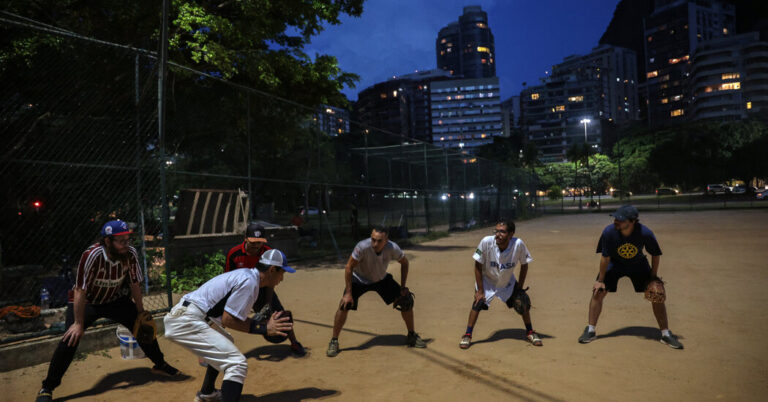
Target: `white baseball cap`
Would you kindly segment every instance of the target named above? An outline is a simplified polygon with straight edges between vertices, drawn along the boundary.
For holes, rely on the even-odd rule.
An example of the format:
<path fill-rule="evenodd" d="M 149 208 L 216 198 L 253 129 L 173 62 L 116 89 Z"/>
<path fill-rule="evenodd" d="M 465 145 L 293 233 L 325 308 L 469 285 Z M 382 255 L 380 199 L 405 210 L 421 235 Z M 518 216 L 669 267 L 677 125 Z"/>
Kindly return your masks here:
<path fill-rule="evenodd" d="M 284 253 L 279 250 L 275 249 L 271 249 L 262 254 L 259 262 L 266 265 L 271 266 L 276 266 L 280 267 L 287 272 L 292 273 L 296 272 L 296 270 L 287 265 L 287 258 Z"/>

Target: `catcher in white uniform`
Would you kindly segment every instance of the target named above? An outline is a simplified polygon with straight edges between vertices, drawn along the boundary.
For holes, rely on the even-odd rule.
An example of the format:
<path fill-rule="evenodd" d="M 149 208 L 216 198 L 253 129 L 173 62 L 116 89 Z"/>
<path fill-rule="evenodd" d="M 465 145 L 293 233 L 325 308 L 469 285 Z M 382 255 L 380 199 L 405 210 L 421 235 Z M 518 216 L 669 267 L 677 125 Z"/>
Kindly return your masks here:
<path fill-rule="evenodd" d="M 266 321 L 257 321 L 247 317 L 258 295 L 260 287 L 275 287 L 282 281 L 284 272 L 296 272 L 286 264 L 287 259 L 281 251 L 273 249 L 263 253 L 256 268 L 248 269 L 239 269 L 216 276 L 192 292 L 182 297 L 181 301 L 164 318 L 166 338 L 179 344 L 203 359 L 208 366 L 208 372 L 201 391 L 197 393 L 195 401 L 205 401 L 220 400 L 227 402 L 239 400 L 248 366 L 245 357 L 234 344 L 231 336 L 221 326 L 244 332 L 272 336 L 285 336 L 292 328 L 292 320 L 290 316 L 284 316 L 282 311 L 276 312 Z M 215 390 L 213 382 L 220 371 L 224 372 L 221 391 Z"/>
<path fill-rule="evenodd" d="M 487 310 L 490 303 L 494 298 L 498 297 L 522 316 L 527 332 L 527 340 L 536 346 L 542 346 L 541 338 L 533 329 L 530 316 L 530 300 L 523 288 L 527 273 L 529 263 L 533 261 L 525 244 L 521 239 L 514 237 L 515 225 L 511 220 L 501 220 L 495 226 L 494 236 L 487 236 L 483 238 L 473 256 L 474 261 L 475 287 L 474 301 L 470 312 L 466 331 L 460 340 L 460 348 L 465 349 L 469 348 L 474 327 L 481 310 Z M 514 276 L 514 268 L 520 264 L 519 280 Z"/>

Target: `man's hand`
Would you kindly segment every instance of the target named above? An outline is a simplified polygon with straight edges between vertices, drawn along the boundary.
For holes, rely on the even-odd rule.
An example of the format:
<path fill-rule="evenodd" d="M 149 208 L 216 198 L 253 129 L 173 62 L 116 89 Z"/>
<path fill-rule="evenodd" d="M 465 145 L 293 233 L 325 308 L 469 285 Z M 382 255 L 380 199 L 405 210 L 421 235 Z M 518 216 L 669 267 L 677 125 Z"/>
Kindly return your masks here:
<path fill-rule="evenodd" d="M 605 284 L 602 282 L 598 281 L 597 280 L 593 286 L 593 295 L 597 295 L 601 293 L 606 291 Z"/>
<path fill-rule="evenodd" d="M 72 347 L 73 346 L 77 345 L 79 341 L 82 337 L 84 333 L 84 329 L 82 324 L 77 323 L 73 323 L 67 330 L 62 338 L 62 342 L 66 342 L 68 346 Z"/>
<path fill-rule="evenodd" d="M 340 302 L 340 304 L 339 308 L 344 311 L 348 310 L 353 306 L 354 300 L 352 296 L 351 292 L 345 292 Z"/>
<path fill-rule="evenodd" d="M 287 332 L 291 331 L 293 326 L 292 322 L 290 322 L 291 318 L 288 316 L 283 316 L 283 311 L 279 311 L 272 314 L 272 315 L 267 323 L 267 336 L 287 336 Z"/>
<path fill-rule="evenodd" d="M 478 289 L 475 294 L 475 303 L 481 302 L 479 301 L 485 302 L 485 298 L 484 291 L 483 289 Z"/>
<path fill-rule="evenodd" d="M 401 296 L 405 296 L 409 293 L 409 289 L 406 287 L 401 287 Z"/>

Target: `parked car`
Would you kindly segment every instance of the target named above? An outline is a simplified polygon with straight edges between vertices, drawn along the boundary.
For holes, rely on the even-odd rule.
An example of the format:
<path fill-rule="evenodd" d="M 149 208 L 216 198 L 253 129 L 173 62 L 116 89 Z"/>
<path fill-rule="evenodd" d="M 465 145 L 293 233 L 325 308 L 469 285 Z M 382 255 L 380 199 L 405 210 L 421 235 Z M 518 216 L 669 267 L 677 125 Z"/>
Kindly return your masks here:
<path fill-rule="evenodd" d="M 656 195 L 660 196 L 663 195 L 677 195 L 679 194 L 679 190 L 672 188 L 657 188 L 655 191 Z"/>
<path fill-rule="evenodd" d="M 731 189 L 731 194 L 745 194 L 747 189 L 747 187 L 743 185 L 736 185 L 738 186 L 733 186 Z"/>
<path fill-rule="evenodd" d="M 624 190 L 623 190 L 616 189 L 612 191 L 612 197 L 617 198 L 621 197 L 622 196 L 626 198 L 629 198 L 632 194 L 632 192 Z"/>
<path fill-rule="evenodd" d="M 725 194 L 727 190 L 726 186 L 722 184 L 708 184 L 706 188 L 705 193 L 706 195 Z"/>
<path fill-rule="evenodd" d="M 763 190 L 758 190 L 755 194 L 756 199 L 759 200 L 768 200 L 768 189 L 761 189 Z"/>

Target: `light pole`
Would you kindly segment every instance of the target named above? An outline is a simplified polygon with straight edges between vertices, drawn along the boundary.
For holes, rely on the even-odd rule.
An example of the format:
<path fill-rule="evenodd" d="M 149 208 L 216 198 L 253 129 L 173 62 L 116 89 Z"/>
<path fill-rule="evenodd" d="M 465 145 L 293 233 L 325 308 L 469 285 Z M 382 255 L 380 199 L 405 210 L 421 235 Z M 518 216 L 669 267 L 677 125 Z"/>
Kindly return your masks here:
<path fill-rule="evenodd" d="M 587 118 L 585 118 L 580 121 L 580 123 L 584 124 L 584 131 L 585 145 L 584 143 L 586 160 L 587 175 L 589 179 L 590 202 L 593 198 L 591 184 L 591 175 L 589 169 L 589 156 L 590 152 L 588 143 L 587 134 L 587 127 L 591 120 Z"/>

